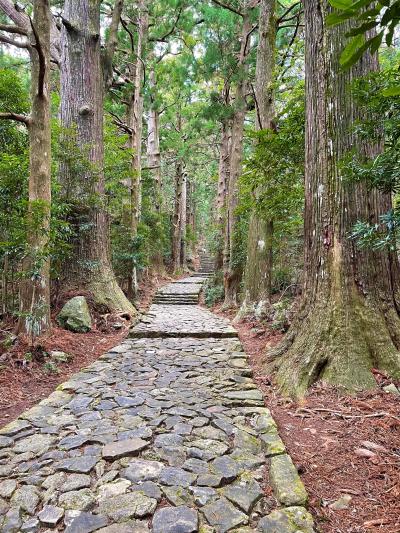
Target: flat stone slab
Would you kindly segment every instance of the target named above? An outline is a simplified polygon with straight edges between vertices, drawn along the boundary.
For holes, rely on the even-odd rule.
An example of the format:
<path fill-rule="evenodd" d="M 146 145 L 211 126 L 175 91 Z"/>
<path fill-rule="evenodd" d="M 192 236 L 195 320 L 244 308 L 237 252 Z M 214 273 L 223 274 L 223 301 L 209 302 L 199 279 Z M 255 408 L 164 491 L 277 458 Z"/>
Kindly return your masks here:
<path fill-rule="evenodd" d="M 180 506 L 176 507 L 168 507 L 157 510 L 152 520 L 153 533 L 196 533 L 198 530 L 198 523 L 199 521 L 198 514 L 194 509 L 184 506 Z"/>
<path fill-rule="evenodd" d="M 296 468 L 288 454 L 272 456 L 270 466 L 270 481 L 276 497 L 281 504 L 285 506 L 304 506 L 307 501 L 307 494 L 299 476 Z"/>
<path fill-rule="evenodd" d="M 51 395 L 0 431 L 0 531 L 43 532 L 48 528 L 69 533 L 192 533 L 200 531 L 217 533 L 263 531 L 285 533 L 303 532 L 311 533 L 312 520 L 304 508 L 306 495 L 294 465 L 286 454 L 275 423 L 251 377 L 249 362 L 230 323 L 197 306 L 153 305 L 144 321 L 136 327 L 136 338 L 128 338 L 64 383 Z M 277 498 L 285 507 L 263 516 L 262 511 L 268 503 L 264 498 L 263 469 L 270 462 L 271 483 Z M 174 284 L 179 292 L 183 285 L 199 285 L 191 282 Z"/>
<path fill-rule="evenodd" d="M 129 439 L 123 440 L 117 442 L 113 442 L 103 447 L 102 451 L 102 455 L 105 459 L 112 460 L 118 459 L 122 457 L 139 454 L 137 453 L 142 450 L 148 446 L 148 442 L 145 441 L 139 438 L 133 438 Z"/>
<path fill-rule="evenodd" d="M 304 507 L 288 507 L 286 508 L 272 511 L 269 515 L 261 519 L 259 523 L 259 531 L 262 533 L 314 533 L 313 522 L 312 516 L 310 514 Z"/>

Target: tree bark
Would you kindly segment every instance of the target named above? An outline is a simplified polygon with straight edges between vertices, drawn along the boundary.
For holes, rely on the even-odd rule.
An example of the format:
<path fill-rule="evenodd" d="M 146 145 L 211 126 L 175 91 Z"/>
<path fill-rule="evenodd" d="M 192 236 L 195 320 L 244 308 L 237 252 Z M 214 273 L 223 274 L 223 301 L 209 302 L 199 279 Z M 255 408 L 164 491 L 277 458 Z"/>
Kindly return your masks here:
<path fill-rule="evenodd" d="M 183 191 L 184 185 L 184 170 L 182 161 L 178 160 L 176 167 L 175 186 L 174 212 L 173 219 L 172 252 L 172 260 L 174 272 L 178 271 L 182 266 L 182 213 L 182 202 L 185 195 Z"/>
<path fill-rule="evenodd" d="M 27 227 L 27 253 L 23 261 L 24 276 L 20 286 L 20 316 L 17 333 L 29 335 L 32 340 L 51 330 L 50 309 L 50 277 L 49 242 L 51 207 L 51 137 L 50 114 L 50 52 L 51 14 L 48 0 L 34 0 L 33 20 L 30 31 L 31 53 L 31 97 L 32 105 L 29 123 L 30 154 L 29 196 Z"/>
<path fill-rule="evenodd" d="M 187 206 L 186 227 L 190 229 L 190 234 L 194 237 L 196 233 L 196 208 L 194 190 L 195 192 L 195 185 L 193 181 L 188 179 L 187 182 Z M 196 253 L 196 243 L 194 238 L 191 243 L 191 247 L 190 252 L 192 256 Z"/>
<path fill-rule="evenodd" d="M 149 75 L 149 81 L 152 94 L 150 107 L 148 115 L 148 141 L 147 150 L 148 164 L 154 180 L 155 202 L 155 210 L 159 215 L 161 212 L 161 193 L 162 189 L 161 166 L 161 161 L 159 127 L 159 123 L 160 119 L 158 110 L 155 103 L 154 94 L 156 90 L 156 81 L 154 68 L 151 68 Z"/>
<path fill-rule="evenodd" d="M 265 315 L 270 305 L 273 259 L 273 220 L 265 220 L 254 208 L 250 217 L 248 236 L 247 259 L 244 280 L 244 299 L 239 316 L 243 316 L 256 311 L 258 316 Z M 256 107 L 256 130 L 271 129 L 273 125 L 274 111 L 274 100 L 273 87 L 275 62 L 276 19 L 275 14 L 277 0 L 261 0 L 259 20 L 259 40 L 257 50 L 255 91 Z M 256 199 L 260 191 L 254 191 Z"/>
<path fill-rule="evenodd" d="M 238 260 L 236 252 L 237 247 L 235 229 L 237 218 L 236 211 L 238 199 L 238 180 L 241 172 L 243 152 L 244 123 L 246 111 L 246 102 L 245 102 L 247 83 L 247 75 L 248 67 L 246 62 L 249 50 L 249 35 L 251 30 L 250 9 L 247 9 L 243 16 L 242 30 L 240 40 L 240 48 L 238 64 L 238 70 L 240 74 L 240 78 L 237 82 L 234 99 L 235 112 L 232 121 L 232 131 L 230 161 L 230 169 L 227 204 L 227 211 L 225 229 L 224 255 L 223 259 L 224 269 L 224 278 L 225 298 L 224 305 L 228 307 L 237 305 L 237 301 L 239 286 L 242 274 L 241 266 Z"/>
<path fill-rule="evenodd" d="M 143 110 L 143 97 L 144 65 L 148 34 L 149 16 L 147 0 L 140 0 L 138 7 L 139 11 L 138 18 L 138 37 L 134 75 L 134 88 L 132 94 L 132 101 L 129 110 L 128 124 L 132 132 L 130 139 L 133 156 L 132 161 L 131 196 L 131 236 L 133 240 L 137 237 L 138 227 L 141 216 L 141 194 L 142 190 L 141 181 L 142 166 L 141 162 L 142 152 Z M 137 272 L 136 265 L 132 264 L 132 282 L 130 285 L 133 291 L 132 297 L 135 297 L 137 292 Z"/>
<path fill-rule="evenodd" d="M 326 0 L 305 0 L 306 50 L 306 162 L 305 185 L 305 275 L 303 295 L 299 311 L 283 343 L 269 355 L 268 369 L 277 370 L 276 379 L 285 392 L 294 396 L 302 396 L 311 384 L 320 379 L 349 390 L 357 390 L 377 386 L 370 369 L 375 368 L 396 377 L 400 377 L 400 359 L 398 348 L 400 343 L 399 296 L 399 267 L 396 255 L 388 250 L 376 251 L 359 248 L 348 236 L 356 220 L 367 220 L 372 224 L 379 223 L 379 217 L 391 208 L 391 196 L 375 190 L 371 191 L 363 184 L 348 183 L 343 176 L 341 161 L 350 148 L 368 158 L 375 157 L 382 148 L 381 144 L 364 140 L 351 130 L 352 125 L 363 118 L 349 91 L 349 83 L 355 78 L 378 69 L 377 57 L 367 53 L 351 70 L 343 71 L 339 65 L 339 56 L 351 25 L 345 24 L 330 28 L 325 25 L 326 16 L 331 10 Z"/>
<path fill-rule="evenodd" d="M 187 176 L 187 172 L 183 171 L 181 180 L 182 182 L 181 190 L 180 209 L 181 213 L 180 214 L 180 264 L 183 269 L 186 265 L 187 255 L 186 230 L 187 226 L 187 182 L 188 184 Z"/>
<path fill-rule="evenodd" d="M 148 167 L 153 178 L 154 202 L 154 209 L 160 233 L 161 234 L 162 189 L 161 164 L 160 141 L 160 117 L 156 102 L 155 94 L 157 90 L 155 72 L 154 68 L 151 68 L 149 74 L 150 98 L 150 107 L 148 111 L 147 154 Z M 160 234 L 157 249 L 151 259 L 152 264 L 157 272 L 163 272 L 164 270 L 161 236 Z"/>
<path fill-rule="evenodd" d="M 133 152 L 132 171 L 132 190 L 131 197 L 132 219 L 132 237 L 136 236 L 138 224 L 140 220 L 141 210 L 141 163 L 142 141 L 143 103 L 143 96 L 142 92 L 144 72 L 144 64 L 146 47 L 148 36 L 148 14 L 147 0 L 140 0 L 139 6 L 137 56 L 134 80 L 134 87 L 129 125 L 132 130 L 132 148 Z"/>
<path fill-rule="evenodd" d="M 218 179 L 216 209 L 216 214 L 217 218 L 216 222 L 219 239 L 216 257 L 216 268 L 219 270 L 223 268 L 224 261 L 223 257 L 224 247 L 224 238 L 226 223 L 226 216 L 227 200 L 230 172 L 231 136 L 232 138 L 232 122 L 230 118 L 226 118 L 222 121 Z M 227 107 L 230 102 L 230 88 L 227 82 L 224 86 L 223 97 L 224 103 Z"/>
<path fill-rule="evenodd" d="M 115 0 L 109 32 L 107 42 L 103 54 L 102 60 L 104 84 L 106 91 L 111 87 L 113 79 L 113 59 L 118 43 L 118 32 L 119 26 L 124 4 L 124 0 Z"/>
<path fill-rule="evenodd" d="M 91 292 L 96 302 L 103 305 L 111 311 L 127 312 L 133 316 L 136 312 L 119 287 L 112 269 L 110 257 L 109 222 L 105 207 L 103 124 L 103 79 L 100 52 L 100 0 L 66 0 L 64 6 L 62 34 L 61 88 L 61 122 L 63 129 L 63 141 L 70 151 L 60 165 L 60 180 L 64 191 L 73 208 L 71 219 L 75 232 L 70 255 L 63 268 L 63 287 L 70 289 L 87 290 Z"/>
<path fill-rule="evenodd" d="M 31 26 L 29 16 L 22 11 L 16 8 L 16 4 L 10 0 L 0 0 L 0 9 L 19 27 L 24 29 L 29 34 L 31 30 Z M 60 32 L 52 15 L 51 17 L 51 42 L 50 46 L 51 56 L 51 60 L 55 63 L 59 64 L 60 60 Z"/>

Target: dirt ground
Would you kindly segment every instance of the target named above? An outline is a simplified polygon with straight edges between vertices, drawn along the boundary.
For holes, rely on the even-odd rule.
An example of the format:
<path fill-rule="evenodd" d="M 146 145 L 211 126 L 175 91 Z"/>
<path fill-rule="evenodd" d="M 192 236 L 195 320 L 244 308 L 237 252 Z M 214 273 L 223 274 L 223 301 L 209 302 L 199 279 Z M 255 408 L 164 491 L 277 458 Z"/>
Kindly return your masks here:
<path fill-rule="evenodd" d="M 256 322 L 243 321 L 235 325 L 245 349 L 250 356 L 256 380 L 265 395 L 265 400 L 279 426 L 281 436 L 300 473 L 309 495 L 309 506 L 319 532 L 326 533 L 400 533 L 400 397 L 383 391 L 381 387 L 390 383 L 382 374 L 375 372 L 377 391 L 347 397 L 330 387 L 318 383 L 301 403 L 293 402 L 279 395 L 269 376 L 265 375 L 262 365 L 266 348 L 275 345 L 281 338 L 283 334 L 272 331 Z M 344 497 L 344 509 L 335 510 L 335 502 Z M 233 318 L 233 313 L 223 313 L 216 307 L 215 312 Z"/>

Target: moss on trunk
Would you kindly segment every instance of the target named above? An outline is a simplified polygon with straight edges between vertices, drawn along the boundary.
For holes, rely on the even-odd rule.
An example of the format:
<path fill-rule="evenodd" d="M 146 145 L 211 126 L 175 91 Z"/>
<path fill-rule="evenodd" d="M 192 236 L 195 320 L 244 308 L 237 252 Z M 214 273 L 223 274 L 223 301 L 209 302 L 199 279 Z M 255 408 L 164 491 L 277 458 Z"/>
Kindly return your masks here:
<path fill-rule="evenodd" d="M 358 294 L 355 289 L 346 299 L 322 298 L 311 308 L 304 306 L 283 343 L 267 355 L 266 366 L 267 370 L 275 373 L 275 379 L 283 392 L 293 397 L 301 397 L 314 382 L 321 380 L 353 392 L 376 387 L 376 383 L 371 370 L 376 368 L 395 377 L 400 377 L 400 355 L 397 349 L 399 339 L 400 323 L 399 317 L 389 308 L 387 316 L 377 307 L 375 302 Z"/>

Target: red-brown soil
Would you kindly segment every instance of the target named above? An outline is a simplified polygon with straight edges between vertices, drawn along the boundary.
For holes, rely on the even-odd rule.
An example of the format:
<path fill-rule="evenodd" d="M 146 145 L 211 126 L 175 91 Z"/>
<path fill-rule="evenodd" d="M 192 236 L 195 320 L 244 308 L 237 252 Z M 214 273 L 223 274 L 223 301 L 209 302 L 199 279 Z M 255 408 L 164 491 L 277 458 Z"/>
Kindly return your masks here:
<path fill-rule="evenodd" d="M 293 402 L 279 395 L 269 376 L 265 375 L 262 365 L 266 348 L 279 342 L 282 335 L 255 321 L 243 321 L 235 325 L 245 350 L 250 356 L 256 380 L 264 394 L 266 403 L 278 424 L 281 436 L 300 473 L 309 495 L 310 510 L 314 517 L 317 530 L 324 533 L 400 533 L 400 396 L 384 392 L 381 387 L 391 382 L 375 371 L 378 387 L 376 391 L 352 396 L 344 395 L 330 387 L 316 384 L 302 402 Z M 335 510 L 329 506 L 343 495 L 348 495 L 352 498 L 347 509 Z M 217 307 L 214 312 L 233 318 L 234 313 L 223 312 Z"/>

